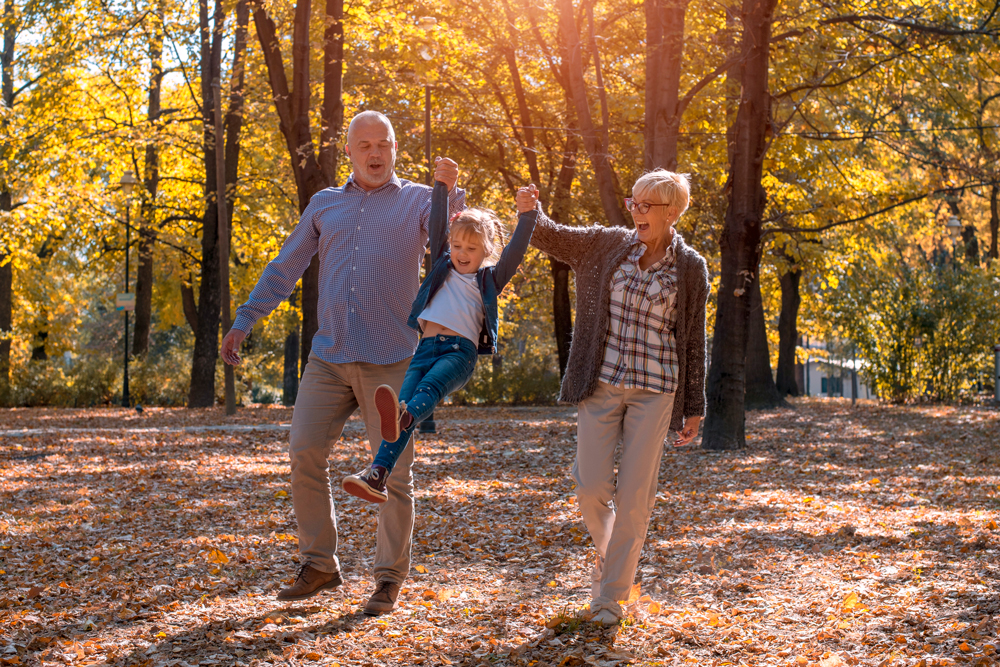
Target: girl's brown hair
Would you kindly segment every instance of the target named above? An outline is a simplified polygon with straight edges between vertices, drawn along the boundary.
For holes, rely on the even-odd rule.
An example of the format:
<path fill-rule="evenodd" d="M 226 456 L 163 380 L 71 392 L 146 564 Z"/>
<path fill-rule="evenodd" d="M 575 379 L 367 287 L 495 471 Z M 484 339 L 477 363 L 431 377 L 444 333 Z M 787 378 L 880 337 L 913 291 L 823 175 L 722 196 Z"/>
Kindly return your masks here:
<path fill-rule="evenodd" d="M 492 210 L 477 208 L 467 208 L 453 218 L 450 225 L 450 236 L 471 234 L 483 244 L 486 254 L 485 264 L 494 264 L 499 258 L 503 245 L 503 226 L 497 215 Z"/>

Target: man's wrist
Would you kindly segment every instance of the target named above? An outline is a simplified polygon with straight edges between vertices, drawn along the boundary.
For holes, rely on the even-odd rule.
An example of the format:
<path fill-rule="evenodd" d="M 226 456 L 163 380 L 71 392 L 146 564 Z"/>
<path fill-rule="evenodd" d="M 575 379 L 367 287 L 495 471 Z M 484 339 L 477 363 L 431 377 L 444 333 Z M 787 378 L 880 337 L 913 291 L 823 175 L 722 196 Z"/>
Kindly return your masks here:
<path fill-rule="evenodd" d="M 232 324 L 230 330 L 237 330 L 242 332 L 245 336 L 249 334 L 255 323 L 251 318 L 238 313 L 236 318 Z"/>

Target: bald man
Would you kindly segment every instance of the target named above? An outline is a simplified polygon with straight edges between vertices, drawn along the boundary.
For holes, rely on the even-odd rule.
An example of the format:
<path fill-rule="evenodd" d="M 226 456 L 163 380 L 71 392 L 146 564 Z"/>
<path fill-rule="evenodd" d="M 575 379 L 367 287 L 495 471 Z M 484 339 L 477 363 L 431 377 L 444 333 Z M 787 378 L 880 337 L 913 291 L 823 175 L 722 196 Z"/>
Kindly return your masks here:
<path fill-rule="evenodd" d="M 295 582 L 276 595 L 280 601 L 302 600 L 343 584 L 337 551 L 338 535 L 328 465 L 332 443 L 338 442 L 347 418 L 360 407 L 373 456 L 382 440 L 373 398 L 374 388 L 386 383 L 398 391 L 418 341 L 417 332 L 406 325 L 419 285 L 419 273 L 427 242 L 432 188 L 398 178 L 394 172 L 397 145 L 391 121 L 381 113 L 366 110 L 351 119 L 345 149 L 354 170 L 343 186 L 328 188 L 315 194 L 276 258 L 268 264 L 246 303 L 239 307 L 233 327 L 223 341 L 221 353 L 226 363 L 239 364 L 238 347 L 256 322 L 289 296 L 314 255 L 320 253 L 319 322 L 295 404 L 290 435 L 291 484 L 302 561 Z M 408 575 L 414 514 L 411 439 L 387 485 L 388 501 L 380 505 L 374 564 L 375 590 L 365 606 L 365 614 L 379 615 L 396 609 L 400 585 Z M 448 185 L 451 214 L 464 209 L 465 193 L 456 187 L 459 166 L 448 158 L 437 158 L 434 179 Z"/>

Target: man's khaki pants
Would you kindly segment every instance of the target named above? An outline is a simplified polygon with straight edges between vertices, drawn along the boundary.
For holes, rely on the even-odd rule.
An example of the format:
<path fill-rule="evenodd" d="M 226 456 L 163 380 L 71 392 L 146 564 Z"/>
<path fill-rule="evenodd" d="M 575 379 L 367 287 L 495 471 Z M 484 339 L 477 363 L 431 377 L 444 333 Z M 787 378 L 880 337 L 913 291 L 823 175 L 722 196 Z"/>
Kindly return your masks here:
<path fill-rule="evenodd" d="M 578 450 L 573 475 L 578 485 L 576 491 L 582 516 L 598 552 L 598 563 L 592 575 L 594 583 L 591 610 L 609 609 L 620 617 L 623 613 L 618 602 L 629 597 L 654 504 L 661 458 L 671 418 L 674 394 L 662 394 L 635 388 L 622 389 L 600 381 L 594 393 L 578 405 Z M 616 448 L 620 440 L 623 446 L 616 487 L 614 465 Z"/>
<path fill-rule="evenodd" d="M 296 399 L 290 435 L 291 480 L 294 510 L 298 525 L 299 549 L 305 561 L 324 572 L 339 572 L 340 566 L 336 553 L 338 541 L 336 517 L 332 496 L 328 460 L 332 444 L 338 441 L 348 417 L 359 407 L 365 424 L 373 458 L 381 443 L 380 425 L 373 398 L 375 389 L 382 384 L 391 385 L 398 393 L 410 359 L 387 365 L 360 363 L 330 364 L 311 353 Z M 414 514 L 412 467 L 414 450 L 412 438 L 399 459 L 387 483 L 388 502 L 380 504 L 374 568 L 375 581 L 386 580 L 401 583 L 408 575 Z M 338 487 L 340 478 L 358 470 L 335 470 L 333 486 Z"/>

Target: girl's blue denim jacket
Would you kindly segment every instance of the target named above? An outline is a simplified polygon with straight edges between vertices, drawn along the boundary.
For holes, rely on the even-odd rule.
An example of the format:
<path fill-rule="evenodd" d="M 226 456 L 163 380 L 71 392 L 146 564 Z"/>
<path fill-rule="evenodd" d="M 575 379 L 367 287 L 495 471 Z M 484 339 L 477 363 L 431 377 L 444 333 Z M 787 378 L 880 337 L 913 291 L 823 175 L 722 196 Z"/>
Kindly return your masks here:
<path fill-rule="evenodd" d="M 537 216 L 537 210 L 519 214 L 517 226 L 509 242 L 504 249 L 496 265 L 481 267 L 477 272 L 476 277 L 484 305 L 485 316 L 478 344 L 478 354 L 495 354 L 499 323 L 498 306 L 498 297 L 503 288 L 515 273 L 523 258 L 530 241 Z M 429 224 L 429 237 L 432 266 L 430 271 L 421 284 L 408 319 L 408 325 L 422 333 L 417 318 L 444 283 L 452 266 L 448 244 L 448 189 L 442 182 L 435 182 Z"/>

